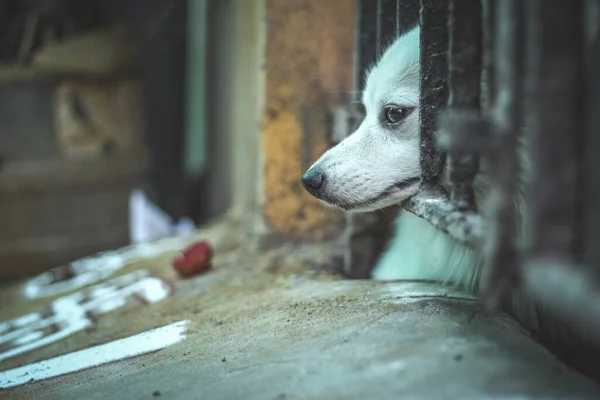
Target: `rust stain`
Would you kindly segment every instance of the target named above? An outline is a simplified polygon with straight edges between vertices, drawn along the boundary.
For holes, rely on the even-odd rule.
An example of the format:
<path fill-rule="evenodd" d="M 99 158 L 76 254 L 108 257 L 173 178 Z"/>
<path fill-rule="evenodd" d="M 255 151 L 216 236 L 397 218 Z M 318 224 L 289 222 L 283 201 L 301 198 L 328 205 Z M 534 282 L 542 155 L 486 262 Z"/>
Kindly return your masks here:
<path fill-rule="evenodd" d="M 320 239 L 339 232 L 342 220 L 341 214 L 328 209 L 301 188 L 300 178 L 308 164 L 314 161 L 330 146 L 328 118 L 333 107 L 342 105 L 352 88 L 354 37 L 354 0 L 267 0 L 266 94 L 262 136 L 265 164 L 265 200 L 263 214 L 273 233 L 308 239 Z"/>

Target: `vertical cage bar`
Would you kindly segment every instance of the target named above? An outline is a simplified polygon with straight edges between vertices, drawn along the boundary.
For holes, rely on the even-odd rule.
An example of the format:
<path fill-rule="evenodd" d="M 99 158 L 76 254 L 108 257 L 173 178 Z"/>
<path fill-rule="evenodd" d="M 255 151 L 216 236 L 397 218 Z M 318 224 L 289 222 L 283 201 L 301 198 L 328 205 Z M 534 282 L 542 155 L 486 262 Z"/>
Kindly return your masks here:
<path fill-rule="evenodd" d="M 420 161 L 422 172 L 423 184 L 427 185 L 433 183 L 441 171 L 446 156 L 437 147 L 435 138 L 438 113 L 445 108 L 448 98 L 447 78 L 448 72 L 447 52 L 448 48 L 448 31 L 447 27 L 448 15 L 448 0 L 421 0 L 420 5 L 420 104 L 419 112 L 420 126 Z"/>
<path fill-rule="evenodd" d="M 583 144 L 585 140 L 585 128 L 586 109 L 593 114 L 598 112 L 585 107 L 584 9 L 584 0 L 563 1 L 559 0 L 529 0 L 527 9 L 528 15 L 527 43 L 529 59 L 527 68 L 528 82 L 527 93 L 531 102 L 529 128 L 533 169 L 529 195 L 532 221 L 529 256 L 523 270 L 523 281 L 527 289 L 555 314 L 579 332 L 587 332 L 589 339 L 600 345 L 600 297 L 598 286 L 578 264 L 581 255 L 581 227 L 582 216 L 578 210 L 582 209 L 579 186 L 582 174 Z M 588 173 L 598 174 L 597 169 Z"/>
<path fill-rule="evenodd" d="M 392 208 L 388 208 L 377 215 L 371 214 L 346 214 L 346 231 L 344 235 L 345 248 L 344 259 L 344 272 L 347 277 L 361 279 L 368 278 L 373 267 L 392 232 L 392 222 L 398 211 Z M 395 11 L 396 2 L 389 0 L 357 0 L 356 6 L 357 18 L 357 23 L 355 75 L 355 89 L 358 96 L 364 88 L 366 73 L 375 62 L 381 45 L 393 40 L 396 28 Z M 390 8 L 391 3 L 393 10 L 384 12 L 385 8 Z M 360 96 L 354 99 L 359 100 Z M 391 13 L 391 17 L 387 14 Z"/>
<path fill-rule="evenodd" d="M 356 50 L 358 57 L 358 64 L 354 67 L 358 69 L 357 73 L 356 90 L 363 90 L 367 71 L 376 61 L 378 40 L 377 35 L 377 3 L 371 0 L 357 0 L 357 28 L 359 32 L 356 45 Z"/>
<path fill-rule="evenodd" d="M 450 0 L 448 23 L 449 29 L 449 56 L 448 83 L 449 93 L 448 106 L 457 109 L 463 109 L 480 110 L 480 92 L 482 41 L 482 13 L 481 0 Z"/>
<path fill-rule="evenodd" d="M 490 227 L 485 245 L 486 264 L 481 279 L 481 289 L 490 307 L 496 307 L 516 276 L 518 257 L 515 240 L 517 229 L 514 202 L 518 182 L 519 162 L 517 155 L 518 132 L 524 121 L 520 101 L 523 95 L 524 75 L 524 48 L 523 37 L 525 33 L 524 7 L 522 0 L 503 0 L 494 3 L 495 23 L 493 61 L 494 66 L 493 86 L 503 89 L 493 99 L 492 117 L 494 134 L 498 147 L 492 154 L 492 169 L 494 185 L 490 199 Z"/>
<path fill-rule="evenodd" d="M 586 82 L 586 109 L 584 159 L 581 177 L 582 193 L 584 203 L 583 214 L 587 217 L 581 221 L 583 235 L 583 258 L 585 265 L 595 270 L 596 276 L 600 275 L 600 173 L 600 117 L 600 80 L 598 76 L 600 69 L 600 39 L 596 36 L 588 48 L 587 55 L 585 76 Z M 589 12 L 586 14 L 594 14 Z"/>
<path fill-rule="evenodd" d="M 480 108 L 480 100 L 482 33 L 481 18 L 482 20 L 481 0 L 450 0 L 448 25 L 449 29 L 449 61 L 448 82 L 449 94 L 448 105 L 449 111 L 464 111 L 468 110 L 479 114 Z M 450 199 L 459 210 L 468 211 L 475 211 L 475 199 L 472 185 L 479 166 L 479 158 L 473 153 L 451 150 L 448 155 L 449 177 L 452 185 Z"/>
<path fill-rule="evenodd" d="M 530 16 L 528 28 L 529 82 L 528 92 L 531 97 L 529 129 L 533 170 L 529 196 L 531 206 L 532 230 L 530 249 L 533 257 L 565 257 L 577 260 L 577 230 L 579 202 L 577 185 L 582 149 L 584 114 L 584 61 L 583 0 L 530 0 L 528 11 Z"/>
<path fill-rule="evenodd" d="M 396 11 L 396 23 L 397 21 L 396 30 L 396 36 L 398 37 L 405 33 L 416 26 L 419 22 L 420 0 L 397 0 Z"/>
<path fill-rule="evenodd" d="M 401 0 L 396 0 L 396 33 L 395 31 L 396 37 L 399 37 L 401 33 Z"/>
<path fill-rule="evenodd" d="M 484 67 L 483 71 L 485 79 L 485 83 L 484 88 L 485 94 L 482 99 L 482 102 L 485 103 L 486 108 L 491 108 L 491 99 L 494 99 L 496 94 L 494 52 L 494 37 L 496 21 L 495 14 L 497 0 L 482 0 L 483 28 L 483 42 L 484 52 L 483 59 Z"/>
<path fill-rule="evenodd" d="M 378 55 L 382 55 L 386 48 L 393 42 L 396 37 L 397 23 L 396 24 L 397 4 L 397 0 L 378 0 L 378 17 L 380 30 L 378 48 Z"/>
<path fill-rule="evenodd" d="M 438 139 L 444 147 L 450 147 L 457 151 L 457 141 L 461 151 L 470 145 L 465 145 L 464 137 L 472 137 L 470 130 L 462 129 L 466 125 L 473 123 L 485 126 L 482 122 L 451 117 L 442 121 L 442 131 L 458 132 L 458 138 L 447 134 L 437 135 L 438 116 L 442 117 L 447 113 L 442 113 L 448 101 L 448 59 L 447 55 L 449 45 L 448 24 L 449 10 L 447 0 L 420 0 L 420 83 L 421 87 L 419 116 L 420 122 L 420 161 L 422 172 L 422 181 L 420 192 L 403 205 L 406 210 L 428 221 L 437 228 L 453 237 L 456 241 L 471 246 L 477 246 L 481 243 L 485 224 L 481 217 L 473 212 L 466 212 L 458 208 L 450 201 L 436 180 L 444 165 L 445 153 L 438 148 Z"/>

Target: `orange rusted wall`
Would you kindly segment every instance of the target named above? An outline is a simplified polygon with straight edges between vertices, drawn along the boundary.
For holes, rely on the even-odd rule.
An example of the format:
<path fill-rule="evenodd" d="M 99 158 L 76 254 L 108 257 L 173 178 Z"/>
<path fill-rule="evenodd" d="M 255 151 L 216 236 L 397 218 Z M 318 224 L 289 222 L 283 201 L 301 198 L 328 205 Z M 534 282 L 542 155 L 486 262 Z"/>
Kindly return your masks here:
<path fill-rule="evenodd" d="M 327 208 L 304 191 L 300 184 L 300 178 L 305 169 L 331 145 L 329 137 L 331 130 L 329 122 L 332 109 L 339 105 L 348 104 L 351 98 L 353 75 L 354 25 L 354 0 L 267 0 L 266 5 L 267 42 L 265 59 L 266 75 L 266 86 L 262 136 L 264 168 L 264 195 L 263 214 L 268 226 L 273 234 L 304 239 L 319 239 L 336 234 L 342 226 L 342 215 Z"/>

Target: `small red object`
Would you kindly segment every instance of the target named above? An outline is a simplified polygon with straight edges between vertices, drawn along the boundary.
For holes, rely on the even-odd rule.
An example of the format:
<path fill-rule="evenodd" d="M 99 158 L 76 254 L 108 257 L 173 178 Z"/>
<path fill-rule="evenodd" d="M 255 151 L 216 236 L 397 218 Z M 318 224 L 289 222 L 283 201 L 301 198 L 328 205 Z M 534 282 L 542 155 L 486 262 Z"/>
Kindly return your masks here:
<path fill-rule="evenodd" d="M 206 241 L 200 241 L 194 243 L 184 250 L 181 255 L 173 259 L 172 264 L 175 270 L 182 276 L 192 276 L 204 272 L 210 268 L 213 253 L 211 245 Z"/>

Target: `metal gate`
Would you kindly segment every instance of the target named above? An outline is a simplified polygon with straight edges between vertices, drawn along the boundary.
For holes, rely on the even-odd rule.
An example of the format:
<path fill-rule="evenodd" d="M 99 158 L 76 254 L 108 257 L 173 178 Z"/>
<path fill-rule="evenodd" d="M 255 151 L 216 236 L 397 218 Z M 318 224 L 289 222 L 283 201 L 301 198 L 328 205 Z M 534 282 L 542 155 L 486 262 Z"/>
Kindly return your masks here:
<path fill-rule="evenodd" d="M 406 0 L 359 1 L 358 29 L 357 88 L 362 88 L 363 71 L 372 64 L 385 45 L 418 22 L 421 27 L 421 83 L 420 108 L 422 185 L 419 193 L 405 204 L 405 209 L 425 219 L 460 242 L 485 249 L 486 261 L 480 284 L 483 299 L 493 308 L 515 285 L 522 285 L 565 322 L 575 327 L 585 327 L 595 338 L 600 338 L 600 295 L 598 275 L 600 270 L 600 162 L 596 155 L 600 152 L 600 109 L 600 81 L 594 72 L 600 70 L 600 41 L 590 32 L 598 21 L 584 18 L 597 12 L 598 1 L 528 0 Z M 525 195 L 531 219 L 526 242 L 517 244 L 517 218 L 512 204 L 517 185 L 520 158 L 517 153 L 522 135 L 528 144 L 524 150 L 532 165 Z M 489 212 L 484 215 L 476 209 L 472 185 L 482 156 L 492 161 L 493 194 Z M 444 164 L 448 167 L 451 189 L 447 194 L 436 182 Z M 482 104 L 481 75 L 487 78 L 487 101 Z M 353 217 L 352 224 L 360 227 L 360 217 Z M 349 257 L 347 268 L 353 270 L 353 259 Z"/>

